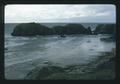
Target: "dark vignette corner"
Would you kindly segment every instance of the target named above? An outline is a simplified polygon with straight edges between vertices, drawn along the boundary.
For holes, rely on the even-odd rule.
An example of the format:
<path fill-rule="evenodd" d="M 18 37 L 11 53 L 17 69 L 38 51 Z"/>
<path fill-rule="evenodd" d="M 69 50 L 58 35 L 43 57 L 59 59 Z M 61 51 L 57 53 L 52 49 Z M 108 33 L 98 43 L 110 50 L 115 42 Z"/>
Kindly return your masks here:
<path fill-rule="evenodd" d="M 0 79 L 4 79 L 4 8 L 5 4 L 3 2 L 1 3 L 0 4 L 0 17 L 1 15 L 0 20 Z"/>
<path fill-rule="evenodd" d="M 120 77 L 120 71 L 119 73 L 120 69 L 119 65 L 120 63 L 120 59 L 119 55 L 120 57 L 120 51 L 119 53 L 120 49 L 120 45 L 119 47 L 120 43 L 120 32 L 119 34 L 120 29 L 119 26 L 120 28 L 120 2 L 116 2 L 116 79 L 119 79 Z"/>

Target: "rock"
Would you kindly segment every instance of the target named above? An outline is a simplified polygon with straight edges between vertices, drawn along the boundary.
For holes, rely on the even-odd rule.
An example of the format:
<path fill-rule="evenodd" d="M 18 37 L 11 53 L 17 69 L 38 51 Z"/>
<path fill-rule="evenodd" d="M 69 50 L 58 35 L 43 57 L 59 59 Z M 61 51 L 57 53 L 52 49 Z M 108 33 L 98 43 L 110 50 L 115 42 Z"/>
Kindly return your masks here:
<path fill-rule="evenodd" d="M 115 57 L 110 58 L 109 60 L 105 61 L 104 62 L 99 64 L 98 66 L 97 64 L 97 69 L 107 68 L 111 68 L 110 69 L 114 67 L 115 69 Z"/>
<path fill-rule="evenodd" d="M 90 43 L 92 41 L 88 40 L 87 43 Z"/>
<path fill-rule="evenodd" d="M 111 37 L 109 38 L 100 38 L 101 41 L 112 42 L 110 41 L 115 41 L 115 39 Z"/>
<path fill-rule="evenodd" d="M 47 27 L 39 23 L 21 23 L 23 24 L 19 24 L 16 26 L 11 34 L 13 36 L 29 36 L 44 35 L 61 35 L 61 37 L 65 37 L 64 34 L 68 35 L 75 34 L 93 34 L 91 33 L 91 29 L 89 26 L 88 29 L 83 26 L 84 25 L 78 24 L 74 24 L 70 23 L 72 24 L 67 24 L 64 26 L 56 26 L 52 28 Z"/>
<path fill-rule="evenodd" d="M 48 35 L 52 33 L 51 29 L 50 29 L 47 27 L 37 23 L 21 23 L 23 24 L 19 24 L 16 26 L 11 34 L 13 36 L 30 36 L 43 35 Z"/>
<path fill-rule="evenodd" d="M 28 75 L 24 78 L 27 79 L 43 79 L 48 76 L 55 73 L 64 72 L 64 69 L 60 67 L 54 66 L 47 66 L 40 68 L 38 67 L 33 70 L 27 74 Z"/>
<path fill-rule="evenodd" d="M 67 36 L 63 35 L 60 35 L 60 37 L 64 37 L 63 38 Z"/>
<path fill-rule="evenodd" d="M 89 28 L 86 30 L 88 30 L 88 34 L 92 35 L 92 32 L 91 27 L 87 27 Z"/>
<path fill-rule="evenodd" d="M 5 50 L 8 50 L 8 48 L 5 48 Z"/>
<path fill-rule="evenodd" d="M 90 28 L 88 28 L 88 29 L 83 26 L 84 25 L 72 23 L 70 24 L 68 24 L 64 26 L 64 31 L 62 32 L 66 32 L 64 33 L 69 35 L 70 34 L 90 34 Z"/>
<path fill-rule="evenodd" d="M 115 24 L 101 24 L 97 26 L 96 28 L 93 32 L 95 33 L 93 34 L 115 34 L 116 27 Z"/>

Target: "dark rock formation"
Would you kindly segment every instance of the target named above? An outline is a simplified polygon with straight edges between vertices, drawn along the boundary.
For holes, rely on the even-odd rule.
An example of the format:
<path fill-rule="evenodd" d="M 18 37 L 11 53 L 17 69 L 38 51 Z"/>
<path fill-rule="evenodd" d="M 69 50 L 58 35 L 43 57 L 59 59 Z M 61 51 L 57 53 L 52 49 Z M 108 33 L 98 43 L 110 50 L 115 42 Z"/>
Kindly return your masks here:
<path fill-rule="evenodd" d="M 115 57 L 113 57 L 108 60 L 98 65 L 97 64 L 97 69 L 109 68 L 110 69 L 115 69 Z"/>
<path fill-rule="evenodd" d="M 88 27 L 88 34 L 92 35 L 90 34 L 92 34 L 91 27 Z"/>
<path fill-rule="evenodd" d="M 88 34 L 88 30 L 83 26 L 80 24 L 68 24 L 63 27 L 65 27 L 64 30 L 65 34 L 69 34 L 67 35 L 72 34 Z"/>
<path fill-rule="evenodd" d="M 116 39 L 112 36 L 108 38 L 100 38 L 101 41 L 112 42 L 110 41 L 115 41 Z"/>
<path fill-rule="evenodd" d="M 60 35 L 60 37 L 67 37 L 64 35 Z"/>
<path fill-rule="evenodd" d="M 30 71 L 28 75 L 27 73 L 27 77 L 26 75 L 25 79 L 43 79 L 48 76 L 52 74 L 57 73 L 64 72 L 64 69 L 62 67 L 52 66 L 46 66 L 48 67 L 37 68 L 33 69 L 31 72 Z"/>
<path fill-rule="evenodd" d="M 70 23 L 72 24 L 68 24 L 64 26 L 57 26 L 53 27 L 53 30 L 55 34 L 58 34 L 60 35 L 63 34 L 61 35 L 65 34 L 69 35 L 74 34 L 88 34 L 89 33 L 87 29 L 83 26 L 80 24 L 74 24 Z"/>
<path fill-rule="evenodd" d="M 99 25 L 98 25 L 94 31 L 94 34 L 115 34 L 116 30 L 115 32 L 116 29 L 115 24 L 101 24 Z"/>
<path fill-rule="evenodd" d="M 60 34 L 65 34 L 65 30 L 64 26 L 56 26 L 52 28 L 52 29 L 54 33 L 55 34 L 62 35 Z"/>
<path fill-rule="evenodd" d="M 37 23 L 24 23 L 17 25 L 14 29 L 11 35 L 16 36 L 27 36 L 40 35 L 47 35 L 52 34 L 51 28 L 50 30 L 48 27 L 47 27 Z"/>
<path fill-rule="evenodd" d="M 61 35 L 68 34 L 66 35 L 77 34 L 92 34 L 91 29 L 89 26 L 88 29 L 83 26 L 80 24 L 68 24 L 64 26 L 56 26 L 52 28 L 49 28 L 45 26 L 38 23 L 21 23 L 23 24 L 19 24 L 16 26 L 11 34 L 11 35 L 16 36 L 28 36 L 43 35 L 54 35 L 52 34 L 57 35 Z M 61 37 L 63 37 L 62 35 Z"/>

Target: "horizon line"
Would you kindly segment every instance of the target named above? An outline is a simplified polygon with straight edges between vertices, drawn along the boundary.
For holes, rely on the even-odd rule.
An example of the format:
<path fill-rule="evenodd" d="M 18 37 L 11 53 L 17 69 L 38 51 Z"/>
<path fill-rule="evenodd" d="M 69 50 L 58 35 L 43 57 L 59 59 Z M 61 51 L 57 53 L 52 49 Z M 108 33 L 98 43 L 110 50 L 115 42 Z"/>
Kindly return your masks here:
<path fill-rule="evenodd" d="M 17 23 L 117 23 L 115 22 L 14 22 Z M 8 24 L 9 22 L 8 23 L 4 23 L 4 24 Z M 13 23 L 13 22 L 12 21 L 12 23 Z"/>

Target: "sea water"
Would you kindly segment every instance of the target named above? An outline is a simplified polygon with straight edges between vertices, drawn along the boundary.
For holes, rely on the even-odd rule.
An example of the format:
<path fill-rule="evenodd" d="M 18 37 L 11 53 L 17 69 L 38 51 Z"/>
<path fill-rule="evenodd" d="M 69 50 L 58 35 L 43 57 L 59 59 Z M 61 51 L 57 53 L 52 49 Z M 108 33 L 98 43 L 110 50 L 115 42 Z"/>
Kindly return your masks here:
<path fill-rule="evenodd" d="M 24 79 L 25 76 L 33 69 L 38 66 L 42 64 L 44 65 L 45 60 L 46 61 L 51 63 L 54 64 L 62 66 L 81 64 L 86 64 L 98 57 L 103 52 L 107 52 L 111 51 L 112 48 L 115 48 L 115 42 L 106 42 L 100 41 L 100 38 L 107 37 L 111 37 L 108 35 L 84 35 L 80 34 L 72 35 L 68 35 L 64 38 L 61 38 L 61 37 L 57 35 L 41 36 L 23 37 L 16 36 L 12 36 L 10 35 L 14 28 L 16 24 L 7 24 L 5 27 L 5 48 L 6 46 L 7 50 L 5 50 L 5 78 L 8 79 Z"/>

